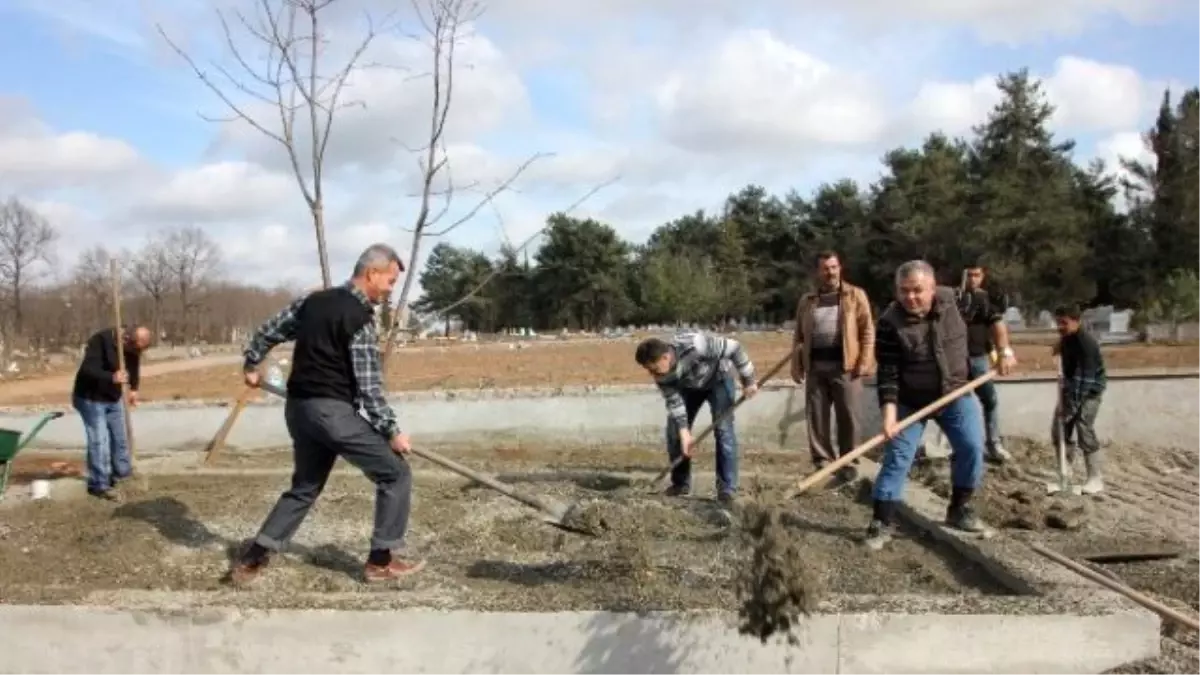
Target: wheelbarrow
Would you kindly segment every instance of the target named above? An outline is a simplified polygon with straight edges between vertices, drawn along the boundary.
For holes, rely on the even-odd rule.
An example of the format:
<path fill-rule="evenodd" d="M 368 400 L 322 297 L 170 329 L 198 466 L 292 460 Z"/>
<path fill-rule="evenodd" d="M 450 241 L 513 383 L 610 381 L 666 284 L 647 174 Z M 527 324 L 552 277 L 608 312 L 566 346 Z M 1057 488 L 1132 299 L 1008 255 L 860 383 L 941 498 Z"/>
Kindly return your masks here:
<path fill-rule="evenodd" d="M 4 496 L 14 461 L 17 455 L 27 444 L 33 440 L 46 424 L 65 415 L 60 411 L 46 413 L 34 424 L 33 428 L 24 434 L 20 432 L 7 429 L 0 429 L 0 500 Z"/>

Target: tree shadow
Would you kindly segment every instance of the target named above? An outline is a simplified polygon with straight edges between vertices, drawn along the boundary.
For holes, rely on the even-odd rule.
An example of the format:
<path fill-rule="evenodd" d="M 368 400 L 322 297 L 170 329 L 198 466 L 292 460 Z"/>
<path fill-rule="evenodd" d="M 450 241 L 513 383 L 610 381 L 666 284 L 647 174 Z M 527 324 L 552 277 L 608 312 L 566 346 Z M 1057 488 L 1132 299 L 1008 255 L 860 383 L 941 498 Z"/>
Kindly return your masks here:
<path fill-rule="evenodd" d="M 687 618 L 669 614 L 596 612 L 587 619 L 584 628 L 587 638 L 575 659 L 574 672 L 583 673 L 676 673 L 684 670 L 684 657 L 690 650 Z"/>
<path fill-rule="evenodd" d="M 189 507 L 176 497 L 158 497 L 153 499 L 123 504 L 114 510 L 113 517 L 140 521 L 149 524 L 168 542 L 191 549 L 201 549 L 218 546 L 223 550 L 227 562 L 233 563 L 249 546 L 252 539 L 232 539 L 214 532 L 191 514 Z M 340 548 L 331 544 L 309 547 L 292 543 L 288 546 L 288 550 L 295 553 L 301 561 L 314 567 L 345 574 L 357 579 L 361 576 L 363 561 Z"/>

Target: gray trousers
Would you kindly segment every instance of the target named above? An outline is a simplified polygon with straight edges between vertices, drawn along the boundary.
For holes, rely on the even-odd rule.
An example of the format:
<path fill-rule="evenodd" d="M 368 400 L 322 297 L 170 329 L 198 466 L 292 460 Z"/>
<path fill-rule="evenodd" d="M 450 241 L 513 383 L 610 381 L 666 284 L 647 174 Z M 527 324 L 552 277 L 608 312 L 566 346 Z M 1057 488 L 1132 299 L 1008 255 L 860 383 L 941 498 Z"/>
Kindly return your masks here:
<path fill-rule="evenodd" d="M 374 527 L 369 547 L 374 550 L 403 549 L 410 511 L 412 478 L 408 463 L 390 448 L 388 440 L 372 428 L 350 403 L 331 399 L 288 399 L 285 408 L 285 420 L 293 441 L 294 467 L 290 489 L 281 495 L 256 536 L 257 543 L 270 550 L 280 551 L 296 532 L 325 486 L 339 455 L 364 473 L 376 486 Z"/>
<path fill-rule="evenodd" d="M 814 360 L 811 364 L 805 380 L 805 400 L 809 445 L 814 465 L 820 467 L 847 453 L 854 448 L 858 438 L 859 424 L 858 413 L 862 387 L 861 378 L 851 378 L 838 362 L 825 362 Z M 832 438 L 831 409 L 838 428 L 836 447 Z"/>
<path fill-rule="evenodd" d="M 1099 396 L 1090 396 L 1083 399 L 1075 416 L 1071 418 L 1063 420 L 1064 441 L 1067 446 L 1068 458 L 1073 461 L 1076 447 L 1086 456 L 1094 454 L 1101 448 L 1095 429 L 1095 423 L 1103 398 Z M 1058 433 L 1058 425 L 1053 425 L 1052 430 L 1052 441 L 1056 446 L 1059 442 Z"/>

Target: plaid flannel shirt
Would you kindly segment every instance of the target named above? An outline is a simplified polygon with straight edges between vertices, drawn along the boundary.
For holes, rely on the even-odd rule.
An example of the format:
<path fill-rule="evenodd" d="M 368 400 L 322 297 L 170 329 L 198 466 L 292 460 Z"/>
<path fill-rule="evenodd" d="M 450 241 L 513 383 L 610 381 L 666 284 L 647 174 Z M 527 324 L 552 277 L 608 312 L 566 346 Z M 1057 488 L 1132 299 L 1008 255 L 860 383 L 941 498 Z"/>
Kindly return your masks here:
<path fill-rule="evenodd" d="M 395 413 L 385 398 L 377 329 L 374 321 L 368 321 L 353 337 L 349 349 L 351 362 L 357 385 L 356 404 L 364 410 L 372 427 L 389 439 L 400 431 Z M 307 297 L 302 297 L 295 300 L 277 314 L 264 323 L 249 341 L 244 353 L 244 369 L 248 371 L 256 369 L 266 358 L 270 350 L 278 345 L 295 339 L 299 322 L 299 312 Z M 372 307 L 368 298 L 352 284 L 345 284 L 346 288 L 368 308 Z"/>

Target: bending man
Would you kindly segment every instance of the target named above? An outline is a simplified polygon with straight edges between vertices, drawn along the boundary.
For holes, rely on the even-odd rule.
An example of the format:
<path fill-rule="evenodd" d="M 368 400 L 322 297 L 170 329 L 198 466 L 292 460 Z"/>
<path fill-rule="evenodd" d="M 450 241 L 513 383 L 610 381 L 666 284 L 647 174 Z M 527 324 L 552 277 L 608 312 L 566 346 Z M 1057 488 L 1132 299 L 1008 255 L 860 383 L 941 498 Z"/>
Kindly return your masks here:
<path fill-rule="evenodd" d="M 863 289 L 843 281 L 839 256 L 828 250 L 817 256 L 818 291 L 803 295 L 797 305 L 793 349 L 799 349 L 792 361 L 791 377 L 798 384 L 804 384 L 809 447 L 814 465 L 817 470 L 854 449 L 859 437 L 859 407 L 863 387 L 862 378 L 872 373 L 874 366 L 874 324 L 868 299 Z M 849 482 L 857 476 L 857 469 L 852 465 L 839 470 L 841 481 Z M 831 408 L 838 428 L 836 448 L 832 438 Z"/>
<path fill-rule="evenodd" d="M 126 370 L 120 370 L 115 329 L 109 328 L 94 333 L 88 341 L 75 378 L 72 396 L 73 406 L 79 414 L 85 428 L 87 468 L 87 492 L 92 496 L 111 501 L 119 501 L 121 497 L 115 486 L 131 476 L 132 465 L 124 419 L 124 405 L 136 406 L 140 381 L 140 354 L 150 345 L 151 333 L 146 326 L 136 326 L 132 331 L 122 331 Z M 128 385 L 127 401 L 121 401 L 122 384 Z"/>
<path fill-rule="evenodd" d="M 906 480 L 928 419 L 923 419 L 900 431 L 899 421 L 969 381 L 966 325 L 956 305 L 953 288 L 937 287 L 933 268 L 927 263 L 918 259 L 901 265 L 895 275 L 896 300 L 879 316 L 876 333 L 877 391 L 887 443 L 874 489 L 874 515 L 867 532 L 866 545 L 878 551 L 891 539 L 890 530 L 896 503 L 902 499 Z M 966 395 L 956 398 L 931 415 L 946 436 L 951 446 L 952 493 L 945 523 L 964 532 L 979 532 L 984 529 L 969 503 L 982 478 L 985 437 L 981 407 L 976 396 Z M 1007 373 L 1012 361 L 1004 358 L 1000 363 L 1001 373 Z"/>
<path fill-rule="evenodd" d="M 681 455 L 687 458 L 672 471 L 668 496 L 682 496 L 690 493 L 692 444 L 691 427 L 701 407 L 707 402 L 714 421 L 729 412 L 714 429 L 716 448 L 716 485 L 719 502 L 727 504 L 733 501 L 738 485 L 737 447 L 732 409 L 735 402 L 735 384 L 729 368 L 730 362 L 738 373 L 746 398 L 752 397 L 757 391 L 754 367 L 743 346 L 736 340 L 702 332 L 689 331 L 677 334 L 671 342 L 657 338 L 646 339 L 636 348 L 635 361 L 652 375 L 665 400 L 668 416 L 666 439 L 669 456 L 672 462 Z"/>
<path fill-rule="evenodd" d="M 351 280 L 344 285 L 314 292 L 293 302 L 259 329 L 245 350 L 245 382 L 252 387 L 260 384 L 257 368 L 274 346 L 294 339 L 293 367 L 287 383 L 285 418 L 294 449 L 294 466 L 290 489 L 281 495 L 251 545 L 230 571 L 230 581 L 240 585 L 253 580 L 267 564 L 271 553 L 281 550 L 293 537 L 322 491 L 339 455 L 363 472 L 376 486 L 374 526 L 364 573 L 367 582 L 387 581 L 417 572 L 424 567 L 423 561 L 403 561 L 393 558 L 393 550 L 403 548 L 409 517 L 411 494 L 411 471 L 403 456 L 411 449 L 409 437 L 400 431 L 395 415 L 384 397 L 374 307 L 386 300 L 404 267 L 396 252 L 385 244 L 375 244 L 360 255 Z"/>

